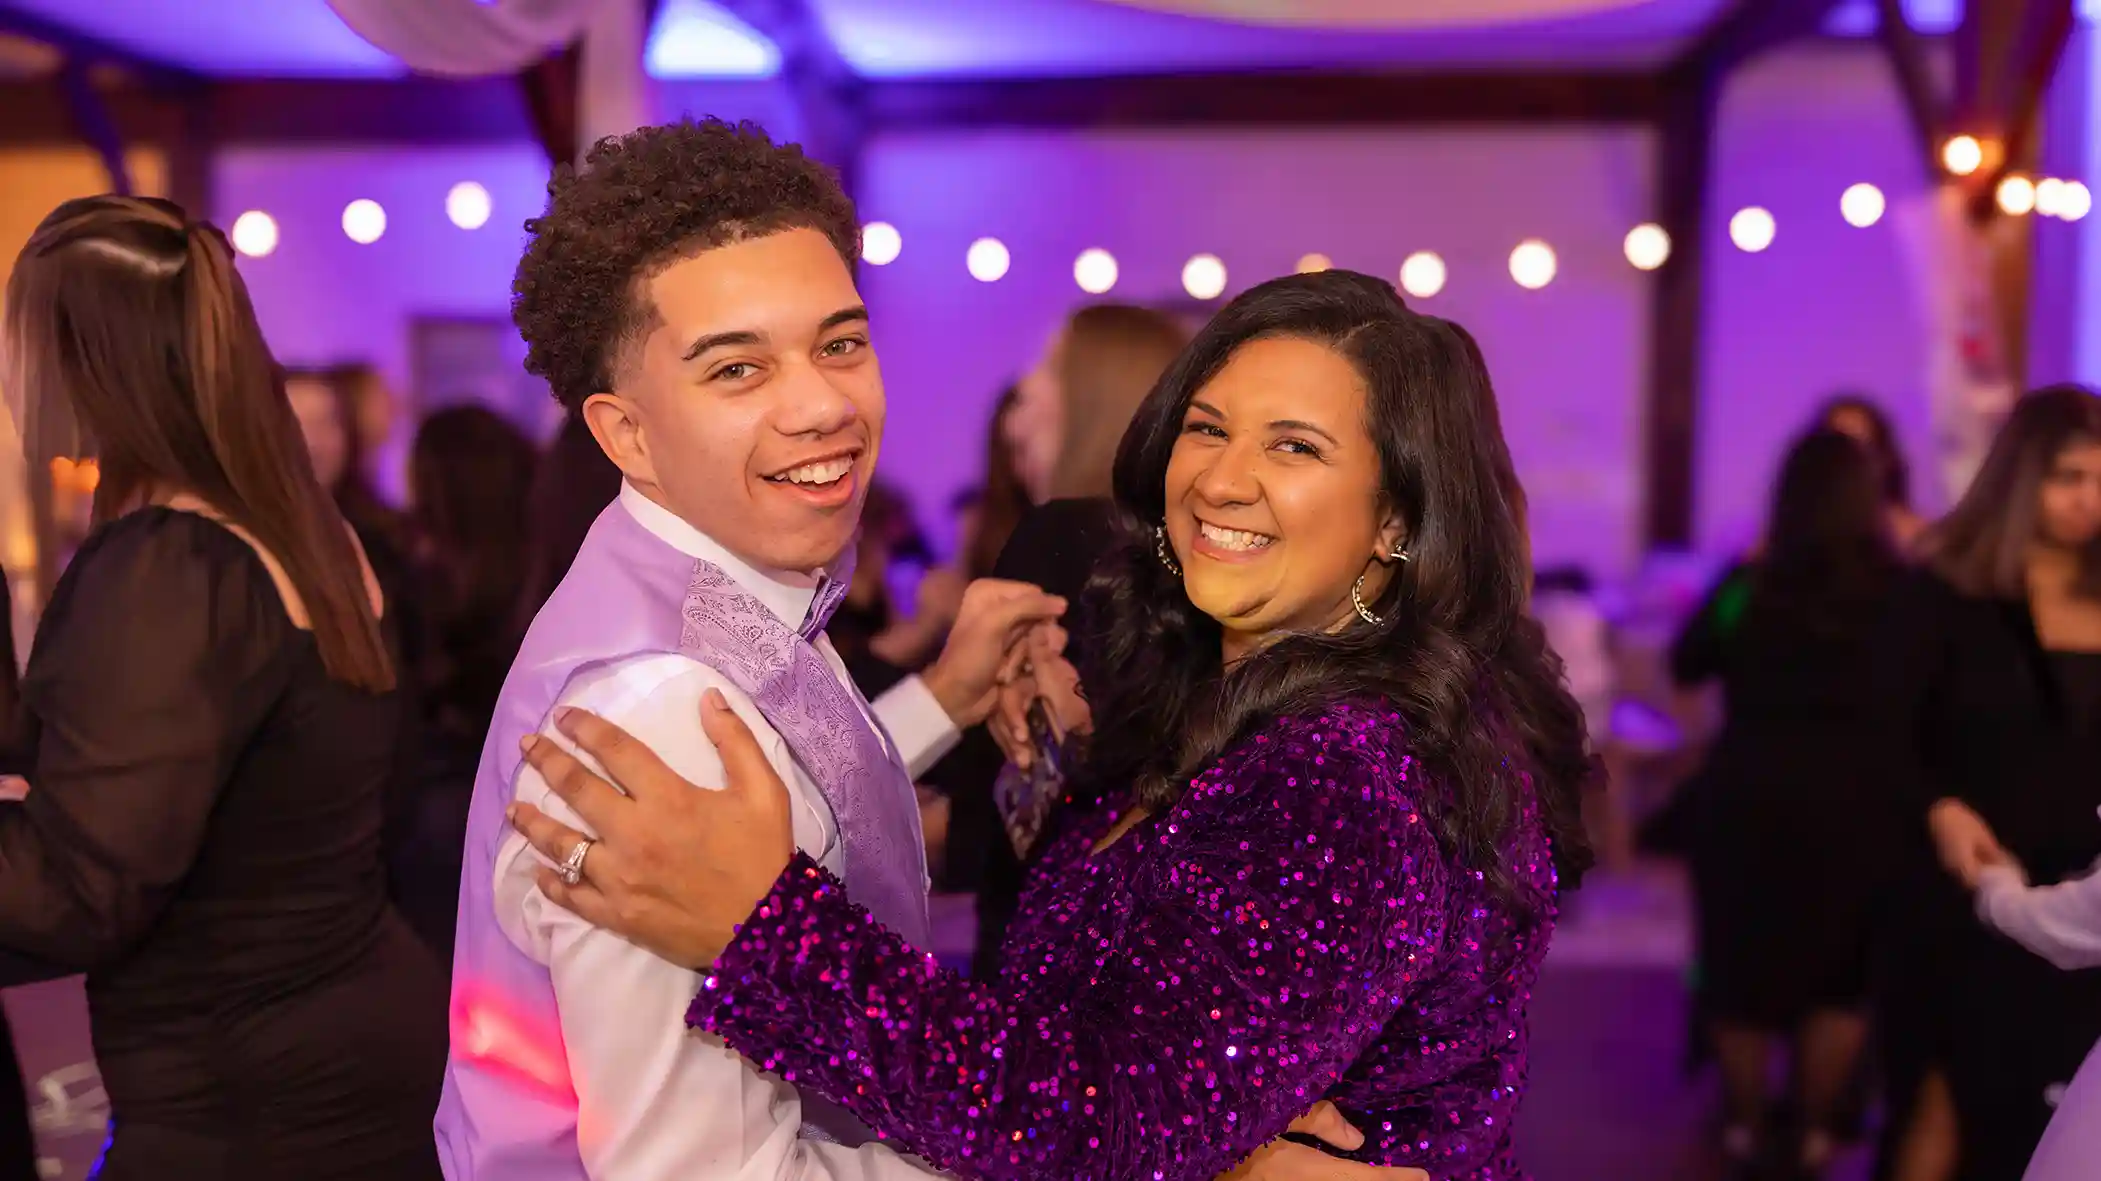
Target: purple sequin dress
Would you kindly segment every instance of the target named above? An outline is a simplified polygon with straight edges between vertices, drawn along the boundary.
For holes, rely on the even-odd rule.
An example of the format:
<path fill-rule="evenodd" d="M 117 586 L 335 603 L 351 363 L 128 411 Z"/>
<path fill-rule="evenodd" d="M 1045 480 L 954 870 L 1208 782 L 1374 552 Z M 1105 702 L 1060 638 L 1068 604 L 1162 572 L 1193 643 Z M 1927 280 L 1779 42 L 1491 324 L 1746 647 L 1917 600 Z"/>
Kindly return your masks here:
<path fill-rule="evenodd" d="M 1522 903 L 1502 900 L 1441 850 L 1420 810 L 1430 793 L 1390 711 L 1351 705 L 1274 723 L 1225 754 L 1168 812 L 1146 819 L 1099 855 L 1089 851 L 1117 820 L 1109 808 L 1069 827 L 1047 851 L 1007 938 L 1002 979 L 988 987 L 947 971 L 867 917 L 831 877 L 799 853 L 707 977 L 688 1019 L 771 1071 L 840 1102 L 881 1135 L 954 1175 L 1003 1181 L 1210 1181 L 1279 1135 L 1318 1098 L 1331 1098 L 1368 1136 L 1356 1159 L 1423 1168 L 1436 1180 L 1508 1181 L 1525 1177 L 1509 1154 L 1510 1127 L 1526 1077 L 1526 1003 L 1552 930 L 1554 878 L 1547 840 L 1526 780 L 1513 776 L 1524 810 L 1505 853 L 1524 886 Z"/>

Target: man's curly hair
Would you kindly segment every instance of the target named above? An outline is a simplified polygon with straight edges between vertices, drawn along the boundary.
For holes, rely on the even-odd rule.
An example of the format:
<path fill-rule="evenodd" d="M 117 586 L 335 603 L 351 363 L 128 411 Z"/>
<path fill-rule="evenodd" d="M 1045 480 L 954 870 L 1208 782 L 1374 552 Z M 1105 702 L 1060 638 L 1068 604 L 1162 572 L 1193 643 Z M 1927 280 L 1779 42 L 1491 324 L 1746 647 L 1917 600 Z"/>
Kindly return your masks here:
<path fill-rule="evenodd" d="M 512 317 L 528 347 L 526 369 L 547 380 L 556 398 L 572 411 L 592 394 L 612 388 L 615 368 L 648 331 L 655 312 L 646 302 L 642 284 L 675 261 L 727 243 L 795 228 L 817 229 L 851 265 L 858 256 L 859 232 L 854 208 L 833 174 L 794 145 L 777 145 L 757 124 L 709 118 L 650 127 L 596 143 L 580 168 L 561 164 L 549 184 L 547 211 L 525 223 L 529 241 L 513 281 Z"/>

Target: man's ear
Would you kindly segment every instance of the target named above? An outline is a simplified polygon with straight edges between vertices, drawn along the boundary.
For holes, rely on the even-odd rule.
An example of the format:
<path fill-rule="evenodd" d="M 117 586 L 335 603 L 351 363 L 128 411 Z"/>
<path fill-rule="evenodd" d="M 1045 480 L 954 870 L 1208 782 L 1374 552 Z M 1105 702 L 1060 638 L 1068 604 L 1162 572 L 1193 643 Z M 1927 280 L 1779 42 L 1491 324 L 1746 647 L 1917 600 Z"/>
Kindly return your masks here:
<path fill-rule="evenodd" d="M 604 453 L 623 473 L 628 480 L 644 487 L 655 487 L 657 483 L 646 436 L 637 408 L 628 398 L 609 392 L 601 392 L 588 397 L 581 407 L 584 421 Z"/>

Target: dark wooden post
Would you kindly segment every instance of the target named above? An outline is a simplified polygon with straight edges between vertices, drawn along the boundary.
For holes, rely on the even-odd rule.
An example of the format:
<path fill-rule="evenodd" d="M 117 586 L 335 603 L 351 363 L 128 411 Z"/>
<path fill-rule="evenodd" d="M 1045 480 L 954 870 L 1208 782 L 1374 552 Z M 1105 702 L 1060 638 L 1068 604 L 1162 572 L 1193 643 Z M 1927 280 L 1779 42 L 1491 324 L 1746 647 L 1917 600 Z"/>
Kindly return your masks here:
<path fill-rule="evenodd" d="M 1655 185 L 1658 221 L 1671 240 L 1670 256 L 1655 274 L 1652 296 L 1648 404 L 1645 425 L 1645 536 L 1650 546 L 1684 546 L 1692 540 L 1695 505 L 1696 424 L 1704 323 L 1704 279 L 1712 151 L 1721 80 L 1705 57 L 1695 57 L 1672 66 L 1665 75 L 1664 106 L 1659 123 Z"/>
<path fill-rule="evenodd" d="M 1836 0 L 1744 0 L 1666 68 L 1659 116 L 1655 203 L 1659 221 L 1671 239 L 1671 255 L 1658 272 L 1653 286 L 1645 424 L 1645 540 L 1650 547 L 1681 547 L 1692 543 L 1697 511 L 1695 469 L 1698 441 L 1699 380 L 1705 319 L 1704 277 L 1712 160 L 1721 92 L 1731 71 L 1757 54 L 1817 31 Z"/>
<path fill-rule="evenodd" d="M 1992 314 L 1992 348 L 2015 389 L 2024 384 L 2034 234 L 2032 220 L 2004 220 L 1997 199 L 1998 188 L 2010 175 L 2031 173 L 2038 158 L 2037 124 L 2043 96 L 2070 39 L 2076 18 L 2074 0 L 1969 0 L 1954 36 L 1953 86 L 1944 90 L 1934 79 L 1922 40 L 1907 24 L 1900 0 L 1878 0 L 1883 42 L 1902 88 L 1921 149 L 1921 161 L 1928 177 L 1945 178 L 1942 148 L 1950 137 L 1966 134 L 1977 138 L 1985 149 L 1984 164 L 1969 176 L 1944 180 L 1961 186 L 1969 229 L 1986 253 Z"/>
<path fill-rule="evenodd" d="M 726 0 L 723 6 L 774 44 L 781 56 L 780 75 L 794 106 L 804 151 L 836 170 L 848 194 L 857 196 L 861 155 L 868 131 L 864 83 L 843 59 L 810 0 Z"/>

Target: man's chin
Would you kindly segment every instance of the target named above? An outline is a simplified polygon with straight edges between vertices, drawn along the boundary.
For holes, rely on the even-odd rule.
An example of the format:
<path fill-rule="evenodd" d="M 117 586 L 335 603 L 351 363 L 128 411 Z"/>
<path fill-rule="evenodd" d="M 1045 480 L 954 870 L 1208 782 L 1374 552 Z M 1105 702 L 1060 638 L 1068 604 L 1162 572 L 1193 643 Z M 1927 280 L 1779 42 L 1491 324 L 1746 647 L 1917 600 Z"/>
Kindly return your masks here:
<path fill-rule="evenodd" d="M 797 530 L 783 528 L 760 539 L 762 563 L 772 568 L 787 571 L 808 572 L 833 566 L 856 540 L 853 528 L 841 531 L 837 519 L 823 522 L 823 527 Z M 851 522 L 857 526 L 859 515 L 855 513 Z"/>

